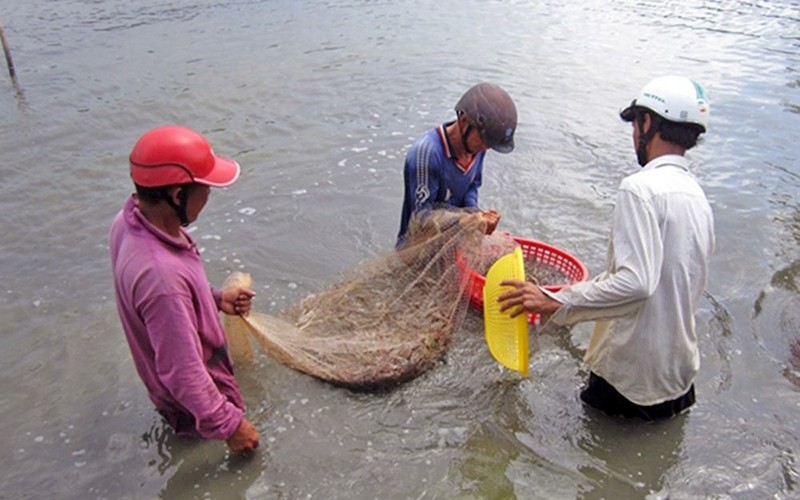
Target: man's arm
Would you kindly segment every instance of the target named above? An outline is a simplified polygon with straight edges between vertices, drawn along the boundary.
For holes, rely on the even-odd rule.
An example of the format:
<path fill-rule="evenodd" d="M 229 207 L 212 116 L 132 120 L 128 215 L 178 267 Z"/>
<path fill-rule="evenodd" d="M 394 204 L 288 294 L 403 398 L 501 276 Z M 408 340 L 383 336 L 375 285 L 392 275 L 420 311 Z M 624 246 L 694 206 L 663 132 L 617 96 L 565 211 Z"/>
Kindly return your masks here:
<path fill-rule="evenodd" d="M 406 194 L 409 198 L 408 203 L 414 208 L 413 212 L 432 209 L 438 197 L 440 173 L 440 164 L 441 160 L 435 152 L 430 140 L 426 139 L 421 141 L 412 148 L 407 155 L 405 165 Z"/>
<path fill-rule="evenodd" d="M 511 281 L 500 283 L 514 288 L 500 297 L 501 310 L 508 310 L 515 315 L 525 312 L 551 315 L 554 322 L 566 325 L 586 321 L 614 318 L 629 313 L 653 293 L 658 283 L 663 259 L 663 252 L 657 220 L 647 204 L 637 196 L 627 190 L 621 190 L 617 197 L 612 234 L 614 257 L 610 270 L 590 281 L 573 284 L 553 294 L 543 292 L 540 288 L 530 283 Z"/>
<path fill-rule="evenodd" d="M 252 300 L 256 295 L 254 291 L 246 287 L 237 285 L 233 285 L 222 289 L 217 289 L 210 285 L 212 294 L 218 309 L 226 314 L 247 316 L 251 308 Z"/>
<path fill-rule="evenodd" d="M 654 293 L 659 281 L 663 259 L 662 241 L 658 221 L 649 204 L 629 190 L 620 189 L 617 196 L 613 219 L 612 239 L 613 261 L 609 263 L 609 268 L 602 276 L 587 282 L 577 283 L 558 292 L 553 297 L 567 305 L 551 319 L 561 324 L 573 324 L 577 322 L 612 318 L 628 314 Z"/>

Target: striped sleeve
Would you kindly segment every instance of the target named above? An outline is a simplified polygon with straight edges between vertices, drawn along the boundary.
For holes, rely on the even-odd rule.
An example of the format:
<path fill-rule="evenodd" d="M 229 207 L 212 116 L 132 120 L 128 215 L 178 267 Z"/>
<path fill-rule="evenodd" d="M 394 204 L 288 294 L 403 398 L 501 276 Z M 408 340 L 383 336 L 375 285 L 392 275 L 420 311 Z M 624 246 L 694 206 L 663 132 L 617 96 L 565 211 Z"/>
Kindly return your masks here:
<path fill-rule="evenodd" d="M 435 171 L 431 168 L 432 162 L 433 144 L 429 138 L 425 138 L 419 145 L 414 156 L 415 184 L 413 191 L 415 196 L 414 203 L 414 211 L 431 207 L 436 197 L 438 191 L 435 180 L 436 175 Z"/>

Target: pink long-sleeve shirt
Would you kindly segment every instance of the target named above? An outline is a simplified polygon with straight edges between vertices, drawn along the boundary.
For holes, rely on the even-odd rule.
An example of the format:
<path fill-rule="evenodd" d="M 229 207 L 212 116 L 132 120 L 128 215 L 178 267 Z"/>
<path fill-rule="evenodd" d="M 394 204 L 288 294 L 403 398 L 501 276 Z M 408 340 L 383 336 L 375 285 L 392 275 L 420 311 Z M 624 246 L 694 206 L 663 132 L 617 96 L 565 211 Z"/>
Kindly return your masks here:
<path fill-rule="evenodd" d="M 179 436 L 212 439 L 227 439 L 234 433 L 243 419 L 244 405 L 226 347 L 226 339 L 219 315 L 220 293 L 212 288 L 208 282 L 198 248 L 188 233 L 183 232 L 184 239 L 173 238 L 152 225 L 139 211 L 135 196 L 131 196 L 113 221 L 109 237 L 110 251 L 118 311 L 137 371 L 157 409 L 176 431 Z"/>

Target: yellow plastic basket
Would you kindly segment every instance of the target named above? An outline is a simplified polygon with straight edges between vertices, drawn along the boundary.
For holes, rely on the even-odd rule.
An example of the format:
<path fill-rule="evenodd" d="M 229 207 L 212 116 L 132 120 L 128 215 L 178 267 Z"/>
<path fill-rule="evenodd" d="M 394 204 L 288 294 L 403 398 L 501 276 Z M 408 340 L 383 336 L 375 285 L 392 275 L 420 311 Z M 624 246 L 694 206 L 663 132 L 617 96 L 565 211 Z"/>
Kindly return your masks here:
<path fill-rule="evenodd" d="M 525 272 L 522 251 L 518 246 L 515 251 L 500 258 L 492 265 L 487 273 L 483 290 L 484 325 L 486 341 L 492 356 L 505 367 L 520 372 L 523 376 L 527 376 L 529 357 L 528 330 L 527 315 L 521 314 L 513 318 L 507 312 L 500 312 L 500 305 L 496 299 L 512 287 L 501 286 L 500 282 L 507 279 L 516 279 L 525 282 Z"/>

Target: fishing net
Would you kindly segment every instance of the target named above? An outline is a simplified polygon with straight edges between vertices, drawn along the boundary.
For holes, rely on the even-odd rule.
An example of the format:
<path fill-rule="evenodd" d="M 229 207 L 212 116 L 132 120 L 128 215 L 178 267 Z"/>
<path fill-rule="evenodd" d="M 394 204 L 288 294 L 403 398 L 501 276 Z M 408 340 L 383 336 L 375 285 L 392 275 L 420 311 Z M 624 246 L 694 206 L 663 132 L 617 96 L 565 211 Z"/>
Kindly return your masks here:
<path fill-rule="evenodd" d="M 431 367 L 443 356 L 461 325 L 469 305 L 468 281 L 463 266 L 474 267 L 479 262 L 486 225 L 481 215 L 449 210 L 436 210 L 412 218 L 407 240 L 402 247 L 359 265 L 331 286 L 274 315 L 251 311 L 248 317 L 226 316 L 224 321 L 231 354 L 235 364 L 253 363 L 254 353 L 251 338 L 255 339 L 267 355 L 290 367 L 327 382 L 357 390 L 373 390 L 389 387 L 417 376 Z M 228 277 L 224 286 L 235 284 L 251 286 L 249 275 L 235 272 Z"/>

